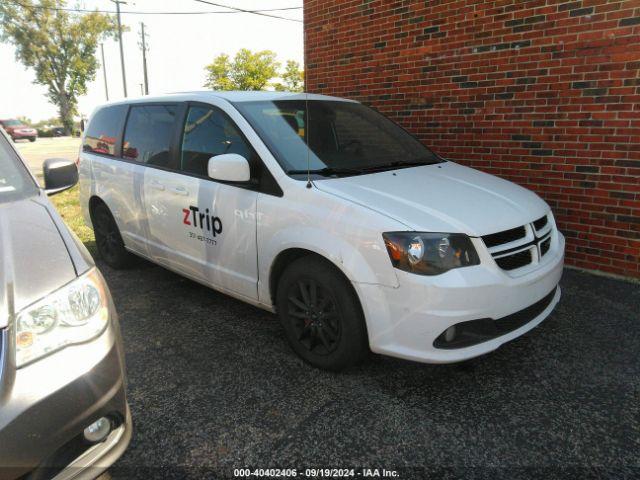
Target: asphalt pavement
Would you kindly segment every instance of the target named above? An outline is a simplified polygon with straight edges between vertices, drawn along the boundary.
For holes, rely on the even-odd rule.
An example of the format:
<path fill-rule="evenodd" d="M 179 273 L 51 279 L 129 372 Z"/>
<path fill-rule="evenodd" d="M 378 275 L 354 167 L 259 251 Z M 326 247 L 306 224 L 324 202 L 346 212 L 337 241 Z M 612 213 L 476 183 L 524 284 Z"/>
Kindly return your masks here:
<path fill-rule="evenodd" d="M 491 354 L 459 365 L 425 365 L 374 355 L 365 364 L 337 375 L 308 367 L 289 350 L 276 317 L 142 261 L 130 271 L 114 271 L 101 264 L 120 313 L 128 366 L 129 396 L 135 430 L 131 446 L 111 471 L 112 478 L 232 478 L 237 467 L 295 469 L 302 479 L 307 468 L 355 468 L 353 478 L 363 478 L 364 469 L 395 470 L 399 478 L 640 478 L 640 285 L 567 269 L 562 281 L 563 297 L 555 312 L 536 329 Z"/>

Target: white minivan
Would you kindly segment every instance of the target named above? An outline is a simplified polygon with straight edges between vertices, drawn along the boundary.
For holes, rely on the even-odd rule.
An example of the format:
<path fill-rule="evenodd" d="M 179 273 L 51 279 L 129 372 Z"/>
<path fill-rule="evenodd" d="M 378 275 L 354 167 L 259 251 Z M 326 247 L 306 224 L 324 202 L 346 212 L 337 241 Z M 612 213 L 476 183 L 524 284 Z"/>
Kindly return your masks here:
<path fill-rule="evenodd" d="M 559 281 L 563 270 L 564 241 L 548 205 L 532 192 L 509 182 L 441 158 L 387 118 L 358 102 L 326 96 L 270 92 L 207 92 L 164 95 L 108 104 L 95 110 L 84 133 L 80 162 L 81 202 L 86 222 L 94 228 L 99 253 L 113 268 L 127 267 L 133 253 L 229 295 L 278 314 L 293 350 L 311 365 L 339 371 L 365 357 L 368 351 L 422 362 L 441 363 L 461 361 L 487 353 L 532 329 L 550 314 L 560 297 Z"/>

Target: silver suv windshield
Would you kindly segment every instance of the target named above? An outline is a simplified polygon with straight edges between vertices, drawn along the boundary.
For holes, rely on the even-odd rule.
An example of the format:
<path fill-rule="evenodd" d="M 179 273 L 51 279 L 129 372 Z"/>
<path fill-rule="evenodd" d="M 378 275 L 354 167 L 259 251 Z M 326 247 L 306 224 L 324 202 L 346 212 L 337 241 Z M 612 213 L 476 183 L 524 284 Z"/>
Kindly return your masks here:
<path fill-rule="evenodd" d="M 30 196 L 35 195 L 38 190 L 36 185 L 23 164 L 12 149 L 4 135 L 0 135 L 0 203 L 16 200 Z"/>
<path fill-rule="evenodd" d="M 361 104 L 352 102 L 316 100 L 278 100 L 272 101 L 238 102 L 234 104 L 260 136 L 286 172 L 291 175 L 303 175 L 308 167 L 312 174 L 327 176 L 356 175 L 412 166 L 438 163 L 442 160 L 406 131 L 379 113 Z"/>

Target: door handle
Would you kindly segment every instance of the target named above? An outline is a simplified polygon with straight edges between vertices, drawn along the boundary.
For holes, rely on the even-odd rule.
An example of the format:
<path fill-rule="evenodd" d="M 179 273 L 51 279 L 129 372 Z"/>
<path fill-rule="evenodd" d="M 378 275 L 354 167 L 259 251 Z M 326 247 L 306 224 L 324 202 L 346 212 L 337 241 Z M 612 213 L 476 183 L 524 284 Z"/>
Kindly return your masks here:
<path fill-rule="evenodd" d="M 186 196 L 190 193 L 184 187 L 178 186 L 179 187 L 175 187 L 171 188 L 171 191 L 176 194 L 179 195 Z"/>
<path fill-rule="evenodd" d="M 163 191 L 165 190 L 165 186 L 161 183 L 156 181 L 152 181 L 151 183 L 151 187 L 157 190 Z"/>

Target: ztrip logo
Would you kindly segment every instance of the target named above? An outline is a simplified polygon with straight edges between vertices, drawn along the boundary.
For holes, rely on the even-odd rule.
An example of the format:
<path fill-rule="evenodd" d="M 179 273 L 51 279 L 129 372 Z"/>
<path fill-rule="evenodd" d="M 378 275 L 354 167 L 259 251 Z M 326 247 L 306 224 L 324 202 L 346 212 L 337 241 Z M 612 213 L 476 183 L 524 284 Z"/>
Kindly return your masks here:
<path fill-rule="evenodd" d="M 210 215 L 209 209 L 205 209 L 202 213 L 199 208 L 195 206 L 191 206 L 187 209 L 183 209 L 182 211 L 184 215 L 183 219 L 183 223 L 188 226 L 198 227 L 205 231 L 210 232 L 215 237 L 221 234 L 223 230 L 221 219 L 219 217 Z"/>

